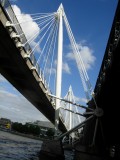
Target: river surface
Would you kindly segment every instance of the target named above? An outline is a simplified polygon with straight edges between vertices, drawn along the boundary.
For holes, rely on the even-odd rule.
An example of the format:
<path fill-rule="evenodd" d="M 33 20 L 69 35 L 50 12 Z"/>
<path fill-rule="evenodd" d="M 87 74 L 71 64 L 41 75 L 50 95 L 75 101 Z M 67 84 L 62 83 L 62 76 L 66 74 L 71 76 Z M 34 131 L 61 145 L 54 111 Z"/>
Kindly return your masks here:
<path fill-rule="evenodd" d="M 19 135 L 15 135 L 11 133 L 2 131 L 0 131 L 0 160 L 39 160 L 39 159 L 38 155 L 41 148 L 43 142 L 39 140 L 29 138 L 20 136 Z M 68 151 L 65 151 L 65 160 L 72 160 L 73 158 L 72 153 Z"/>

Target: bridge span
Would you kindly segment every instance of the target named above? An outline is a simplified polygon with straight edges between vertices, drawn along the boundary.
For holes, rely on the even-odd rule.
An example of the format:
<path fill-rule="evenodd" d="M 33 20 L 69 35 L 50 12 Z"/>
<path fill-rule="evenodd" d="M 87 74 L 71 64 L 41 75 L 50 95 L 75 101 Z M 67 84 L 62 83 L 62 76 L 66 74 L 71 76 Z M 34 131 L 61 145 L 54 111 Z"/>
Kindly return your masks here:
<path fill-rule="evenodd" d="M 44 84 L 42 80 L 39 76 L 38 73 L 34 67 L 32 60 L 29 58 L 26 52 L 24 47 L 20 46 L 19 42 L 18 37 L 14 37 L 15 32 L 14 28 L 10 26 L 6 27 L 7 22 L 11 20 L 10 19 L 1 4 L 0 5 L 0 72 L 17 90 L 27 99 L 43 114 L 54 124 L 55 118 L 55 107 L 51 102 L 52 99 L 46 94 L 47 88 Z M 66 132 L 66 128 L 60 118 L 59 128 L 62 132 Z M 11 38 L 12 33 L 13 35 Z"/>
<path fill-rule="evenodd" d="M 88 103 L 89 108 L 95 109 L 93 114 L 94 118 L 87 122 L 84 127 L 83 131 L 83 135 L 84 135 L 76 145 L 75 147 L 76 151 L 76 160 L 81 158 L 85 159 L 85 155 L 89 159 L 95 159 L 97 153 L 99 157 L 106 156 L 111 159 L 111 155 L 114 148 L 115 152 L 117 158 L 120 158 L 120 142 L 119 119 L 119 105 L 120 75 L 119 77 L 120 71 L 120 65 L 119 61 L 120 57 L 119 50 L 120 52 L 120 0 L 117 7 L 108 42 L 103 60 L 94 91 L 93 99 Z M 9 19 L 6 13 L 2 6 L 0 6 L 0 67 L 0 71 L 3 76 L 16 88 L 41 112 L 54 124 L 55 117 L 55 111 L 54 107 L 51 102 L 51 98 L 45 94 L 47 90 L 46 86 L 44 84 L 40 78 L 34 67 L 33 63 L 25 51 L 24 47 L 21 46 L 17 37 L 12 34 L 14 31 L 13 27 L 6 23 Z M 65 133 L 66 129 L 60 118 L 59 129 Z M 98 107 L 97 109 L 94 107 Z M 102 114 L 100 113 L 102 110 Z M 89 117 L 89 115 L 85 117 Z"/>

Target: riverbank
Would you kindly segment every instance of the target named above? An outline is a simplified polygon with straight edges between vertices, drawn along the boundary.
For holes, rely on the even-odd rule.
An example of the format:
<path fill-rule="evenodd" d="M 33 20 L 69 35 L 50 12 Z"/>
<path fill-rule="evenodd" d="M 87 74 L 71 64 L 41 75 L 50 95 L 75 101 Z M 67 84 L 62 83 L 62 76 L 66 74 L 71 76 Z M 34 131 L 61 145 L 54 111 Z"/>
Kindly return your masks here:
<path fill-rule="evenodd" d="M 8 130 L 6 129 L 0 128 L 0 132 L 1 131 L 7 132 L 12 134 L 17 135 L 24 137 L 33 139 L 43 141 L 45 141 L 47 139 L 43 139 L 43 138 L 31 135 L 18 132 L 12 130 Z"/>

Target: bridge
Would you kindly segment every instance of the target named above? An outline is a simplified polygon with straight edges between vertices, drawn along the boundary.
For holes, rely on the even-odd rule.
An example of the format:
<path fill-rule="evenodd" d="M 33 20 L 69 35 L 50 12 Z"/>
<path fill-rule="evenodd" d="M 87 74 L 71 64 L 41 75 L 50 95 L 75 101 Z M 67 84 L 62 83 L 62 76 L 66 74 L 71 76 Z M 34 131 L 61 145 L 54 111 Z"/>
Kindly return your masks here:
<path fill-rule="evenodd" d="M 59 117 L 59 121 L 58 128 L 65 133 L 58 137 L 58 139 L 61 139 L 75 131 L 79 129 L 84 127 L 84 137 L 81 137 L 75 147 L 76 151 L 76 159 L 82 158 L 84 159 L 86 155 L 90 159 L 92 158 L 97 159 L 98 157 L 102 158 L 105 156 L 109 158 L 115 157 L 119 159 L 120 143 L 120 139 L 119 137 L 120 133 L 117 123 L 119 119 L 119 94 L 115 92 L 120 89 L 119 81 L 120 81 L 119 73 L 120 71 L 119 59 L 120 39 L 120 1 L 118 4 L 114 19 L 105 53 L 101 67 L 95 87 L 94 92 L 91 90 L 91 86 L 89 82 L 89 79 L 83 64 L 79 68 L 79 61 L 77 61 L 78 68 L 83 81 L 82 80 L 88 102 L 88 108 L 80 105 L 77 106 L 82 107 L 87 111 L 82 116 L 86 117 L 85 121 L 72 128 L 68 131 L 63 120 Z M 48 88 L 45 83 L 43 78 L 40 77 L 37 70 L 34 65 L 34 58 L 30 59 L 29 55 L 26 51 L 26 48 L 30 49 L 29 43 L 24 48 L 20 42 L 19 37 L 16 33 L 16 29 L 10 24 L 11 20 L 9 16 L 1 4 L 0 9 L 0 20 L 1 18 L 0 27 L 0 71 L 3 76 L 12 84 L 41 112 L 53 123 L 58 119 L 54 116 L 58 114 L 58 110 L 53 102 L 53 98 L 61 100 L 72 104 L 77 105 L 76 103 L 60 98 L 60 92 L 55 96 L 50 93 Z M 63 12 L 70 39 L 75 53 L 79 52 L 78 50 L 68 22 L 65 13 Z M 87 89 L 92 97 L 90 100 L 88 94 Z M 76 59 L 81 59 L 76 55 Z M 23 39 L 27 41 L 24 35 Z M 18 30 L 21 30 L 20 25 Z M 79 69 L 82 68 L 82 71 Z"/>
<path fill-rule="evenodd" d="M 15 15 L 13 10 L 9 2 L 10 1 L 1 1 L 0 6 L 0 20 L 1 18 L 0 25 L 0 57 L 0 72 L 17 90 L 25 97 L 42 113 L 54 124 L 55 122 L 55 114 L 56 110 L 55 106 L 55 100 L 53 100 L 53 98 L 57 99 L 56 101 L 60 100 L 53 95 L 52 95 L 51 91 L 50 91 L 43 74 L 37 62 L 30 46 Z M 57 127 L 58 129 L 65 133 L 67 130 L 63 119 L 61 115 L 60 117 L 56 119 L 59 119 L 59 123 Z M 58 89 L 60 85 L 59 79 L 60 79 L 58 74 L 58 85 L 57 90 L 61 90 L 59 89 Z M 15 26 L 12 26 L 13 21 L 14 19 Z M 60 97 L 59 93 L 56 97 Z M 53 17 L 56 19 L 56 16 Z M 22 45 L 25 44 L 25 46 Z M 13 17 L 15 18 L 10 18 Z"/>
<path fill-rule="evenodd" d="M 33 66 L 33 64 L 31 60 L 26 58 L 26 54 L 25 51 L 20 49 L 19 47 L 17 48 L 15 44 L 15 39 L 13 40 L 12 41 L 8 31 L 4 26 L 9 19 L 8 17 L 1 6 L 1 10 L 2 14 L 1 15 L 1 19 L 5 21 L 4 22 L 0 22 L 0 47 L 0 71 L 3 76 L 17 89 L 18 89 L 23 96 L 24 96 L 39 110 L 53 123 L 54 123 L 55 111 L 53 106 L 51 103 L 51 98 L 44 94 L 46 92 L 46 88 L 44 84 L 39 77 L 36 71 L 32 68 Z M 62 122 L 60 120 L 60 129 L 64 131 L 66 130 Z M 49 112 L 46 112 L 46 110 L 48 111 L 49 109 Z"/>

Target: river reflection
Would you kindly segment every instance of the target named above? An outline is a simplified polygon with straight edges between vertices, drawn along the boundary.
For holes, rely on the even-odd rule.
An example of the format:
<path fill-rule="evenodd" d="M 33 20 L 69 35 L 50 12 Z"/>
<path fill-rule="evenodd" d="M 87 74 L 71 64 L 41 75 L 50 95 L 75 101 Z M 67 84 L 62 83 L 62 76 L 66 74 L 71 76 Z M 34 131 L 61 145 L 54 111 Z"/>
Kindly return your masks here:
<path fill-rule="evenodd" d="M 32 139 L 20 136 L 9 133 L 8 132 L 0 131 L 0 160 L 11 160 L 9 159 L 14 160 L 39 160 L 38 155 L 39 152 L 41 148 L 41 146 L 43 142 L 39 140 Z"/>
<path fill-rule="evenodd" d="M 13 134 L 8 132 L 0 131 L 0 160 L 45 160 L 44 158 L 40 159 L 42 158 L 39 159 L 39 153 L 43 142 L 39 140 L 29 138 L 20 136 L 18 135 Z M 73 160 L 73 153 L 70 151 L 64 151 L 65 153 L 65 160 Z M 50 160 L 49 158 L 48 160 Z"/>

